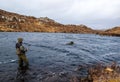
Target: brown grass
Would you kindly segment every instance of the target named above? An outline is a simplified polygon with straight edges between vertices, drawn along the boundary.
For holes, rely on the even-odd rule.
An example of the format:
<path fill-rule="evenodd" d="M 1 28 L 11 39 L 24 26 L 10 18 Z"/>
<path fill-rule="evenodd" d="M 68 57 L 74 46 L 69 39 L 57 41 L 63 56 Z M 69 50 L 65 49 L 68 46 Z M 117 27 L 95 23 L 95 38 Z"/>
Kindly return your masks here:
<path fill-rule="evenodd" d="M 93 82 L 120 82 L 120 67 L 115 63 L 117 62 L 113 62 L 112 64 L 108 66 L 104 66 L 101 64 L 99 64 L 92 68 L 90 68 L 88 72 L 90 76 L 93 80 Z"/>

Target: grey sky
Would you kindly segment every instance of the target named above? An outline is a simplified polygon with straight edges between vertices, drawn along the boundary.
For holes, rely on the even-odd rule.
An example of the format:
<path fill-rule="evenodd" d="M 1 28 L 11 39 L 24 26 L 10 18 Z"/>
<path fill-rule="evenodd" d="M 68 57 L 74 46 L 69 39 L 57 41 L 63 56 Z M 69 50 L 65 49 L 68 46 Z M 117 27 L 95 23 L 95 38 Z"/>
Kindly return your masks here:
<path fill-rule="evenodd" d="M 63 24 L 84 24 L 90 27 L 95 29 L 99 29 L 110 28 L 116 26 L 120 26 L 120 0 L 0 0 L 0 8 L 4 10 L 14 12 L 25 15 L 29 15 L 37 17 L 46 17 L 46 16 L 55 20 L 55 21 L 59 22 Z"/>

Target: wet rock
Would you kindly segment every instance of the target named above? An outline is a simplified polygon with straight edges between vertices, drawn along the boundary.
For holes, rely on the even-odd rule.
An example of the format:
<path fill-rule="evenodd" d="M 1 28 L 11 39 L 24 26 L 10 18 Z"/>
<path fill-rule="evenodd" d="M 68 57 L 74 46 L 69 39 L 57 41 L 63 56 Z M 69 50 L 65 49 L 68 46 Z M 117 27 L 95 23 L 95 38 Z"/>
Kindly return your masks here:
<path fill-rule="evenodd" d="M 8 80 L 14 80 L 14 78 L 12 77 Z"/>
<path fill-rule="evenodd" d="M 68 73 L 69 72 L 60 72 L 59 75 L 61 77 L 66 77 Z"/>
<path fill-rule="evenodd" d="M 57 75 L 56 75 L 52 77 L 48 77 L 43 81 L 46 82 L 69 82 L 69 79 L 67 78 L 62 77 L 62 78 Z"/>
<path fill-rule="evenodd" d="M 72 66 L 76 66 L 76 64 L 69 64 Z"/>
<path fill-rule="evenodd" d="M 79 71 L 85 69 L 86 67 L 82 65 L 80 65 L 73 70 L 75 71 Z"/>
<path fill-rule="evenodd" d="M 73 76 L 70 80 L 70 82 L 80 82 L 78 78 L 79 77 Z"/>
<path fill-rule="evenodd" d="M 40 74 L 36 76 L 37 80 L 39 80 L 39 81 L 44 79 L 44 77 Z"/>
<path fill-rule="evenodd" d="M 35 73 L 34 71 L 33 75 L 37 75 L 36 71 Z"/>
<path fill-rule="evenodd" d="M 55 82 L 59 79 L 58 78 L 57 76 L 54 76 L 50 77 L 46 77 L 44 81 L 45 82 Z"/>

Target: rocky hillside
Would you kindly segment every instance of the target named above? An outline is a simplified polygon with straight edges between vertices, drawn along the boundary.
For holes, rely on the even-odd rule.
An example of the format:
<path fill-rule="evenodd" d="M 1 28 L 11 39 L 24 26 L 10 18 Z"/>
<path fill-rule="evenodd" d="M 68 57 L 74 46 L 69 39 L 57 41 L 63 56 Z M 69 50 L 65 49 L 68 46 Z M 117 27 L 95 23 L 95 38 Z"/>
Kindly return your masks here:
<path fill-rule="evenodd" d="M 120 26 L 119 26 L 106 30 L 106 32 L 118 34 L 120 34 Z"/>
<path fill-rule="evenodd" d="M 86 27 L 88 26 L 82 25 L 67 25 L 61 24 L 53 20 L 48 18 L 49 17 L 44 17 L 36 18 L 32 16 L 27 16 L 21 15 L 14 13 L 8 12 L 0 9 L 0 31 L 7 32 L 55 32 L 70 33 L 95 33 L 95 31 L 90 28 Z"/>
<path fill-rule="evenodd" d="M 98 34 L 103 35 L 116 36 L 120 36 L 120 26 L 116 26 L 118 27 L 114 27 L 110 29 L 103 31 L 100 32 L 99 30 Z"/>

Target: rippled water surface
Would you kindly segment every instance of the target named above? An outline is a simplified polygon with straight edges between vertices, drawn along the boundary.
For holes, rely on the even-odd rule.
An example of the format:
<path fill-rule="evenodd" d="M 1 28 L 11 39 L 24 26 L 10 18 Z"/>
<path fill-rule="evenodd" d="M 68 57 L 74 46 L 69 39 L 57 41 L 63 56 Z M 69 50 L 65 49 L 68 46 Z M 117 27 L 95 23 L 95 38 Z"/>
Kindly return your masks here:
<path fill-rule="evenodd" d="M 27 53 L 27 56 L 31 65 L 34 66 L 45 67 L 53 69 L 56 68 L 56 70 L 59 69 L 69 69 L 69 70 L 73 67 L 77 65 L 84 64 L 91 64 L 99 62 L 106 63 L 106 64 L 111 62 L 112 61 L 117 61 L 120 65 L 120 38 L 118 37 L 114 37 L 102 36 L 90 34 L 73 34 L 55 33 L 18 33 L 10 32 L 12 33 L 6 32 L 1 32 L 0 35 L 0 65 L 5 64 L 16 62 L 17 62 L 17 56 L 15 50 L 15 46 L 18 37 L 23 37 L 24 39 L 24 47 L 25 45 L 29 49 Z M 65 44 L 71 41 L 72 41 L 76 44 L 72 45 L 67 45 Z"/>

